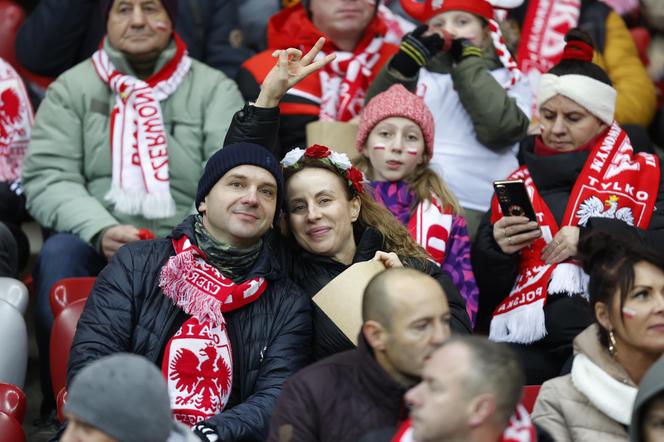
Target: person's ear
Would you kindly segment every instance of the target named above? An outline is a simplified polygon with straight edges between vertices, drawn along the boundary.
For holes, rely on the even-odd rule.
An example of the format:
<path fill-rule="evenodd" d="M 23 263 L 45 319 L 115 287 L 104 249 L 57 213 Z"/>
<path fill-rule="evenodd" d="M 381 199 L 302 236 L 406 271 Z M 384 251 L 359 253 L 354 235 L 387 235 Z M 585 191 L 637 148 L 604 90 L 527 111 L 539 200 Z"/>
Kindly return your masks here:
<path fill-rule="evenodd" d="M 207 203 L 206 205 L 207 195 L 199 204 L 198 208 L 197 208 L 200 213 L 205 213 L 207 210 Z"/>
<path fill-rule="evenodd" d="M 372 320 L 368 320 L 363 324 L 362 329 L 362 333 L 372 349 L 375 351 L 384 351 L 387 346 L 387 332 L 383 326 L 376 321 Z"/>
<path fill-rule="evenodd" d="M 594 307 L 595 312 L 595 316 L 601 327 L 605 329 L 607 332 L 613 330 L 613 326 L 610 318 L 610 314 L 609 307 L 603 302 L 597 302 Z"/>
<path fill-rule="evenodd" d="M 358 219 L 360 213 L 361 207 L 361 202 L 360 198 L 357 196 L 350 200 L 351 206 L 351 221 L 354 222 Z"/>
<path fill-rule="evenodd" d="M 495 415 L 496 407 L 496 400 L 494 396 L 488 393 L 484 393 L 472 399 L 469 405 L 469 409 L 468 426 L 471 428 L 476 428 L 482 425 Z"/>

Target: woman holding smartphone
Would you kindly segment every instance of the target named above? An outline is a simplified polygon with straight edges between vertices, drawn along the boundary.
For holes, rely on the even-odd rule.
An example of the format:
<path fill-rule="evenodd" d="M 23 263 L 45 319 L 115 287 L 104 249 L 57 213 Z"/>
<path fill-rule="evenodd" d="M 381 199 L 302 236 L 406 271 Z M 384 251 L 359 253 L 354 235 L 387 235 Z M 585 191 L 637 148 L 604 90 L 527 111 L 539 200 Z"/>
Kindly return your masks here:
<path fill-rule="evenodd" d="M 473 265 L 480 292 L 478 326 L 490 324 L 490 339 L 511 343 L 522 356 L 529 384 L 537 384 L 559 374 L 571 356 L 573 338 L 592 322 L 593 316 L 587 301 L 587 276 L 575 260 L 579 237 L 597 229 L 609 229 L 618 233 L 636 227 L 651 241 L 664 241 L 664 196 L 658 157 L 643 153 L 635 154 L 626 133 L 614 122 L 616 92 L 605 72 L 591 62 L 593 53 L 592 40 L 584 32 L 573 29 L 566 36 L 566 45 L 561 62 L 542 77 L 537 103 L 541 117 L 541 135 L 526 140 L 521 147 L 522 166 L 509 176 L 508 180 L 523 179 L 538 221 L 519 216 L 504 216 L 494 195 L 491 209 L 481 225 L 473 252 Z"/>

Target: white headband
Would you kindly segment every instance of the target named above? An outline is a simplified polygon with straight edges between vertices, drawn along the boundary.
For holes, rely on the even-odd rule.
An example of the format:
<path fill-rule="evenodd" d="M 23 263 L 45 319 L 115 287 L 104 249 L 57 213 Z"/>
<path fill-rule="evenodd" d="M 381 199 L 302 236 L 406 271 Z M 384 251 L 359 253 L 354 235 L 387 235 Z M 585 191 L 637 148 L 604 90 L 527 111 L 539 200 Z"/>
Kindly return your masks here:
<path fill-rule="evenodd" d="M 538 109 L 550 99 L 557 95 L 561 95 L 570 99 L 586 109 L 602 121 L 609 125 L 613 123 L 615 110 L 616 96 L 616 90 L 612 87 L 602 82 L 587 76 L 574 74 L 559 76 L 551 74 L 544 74 L 541 78 L 537 100 Z"/>

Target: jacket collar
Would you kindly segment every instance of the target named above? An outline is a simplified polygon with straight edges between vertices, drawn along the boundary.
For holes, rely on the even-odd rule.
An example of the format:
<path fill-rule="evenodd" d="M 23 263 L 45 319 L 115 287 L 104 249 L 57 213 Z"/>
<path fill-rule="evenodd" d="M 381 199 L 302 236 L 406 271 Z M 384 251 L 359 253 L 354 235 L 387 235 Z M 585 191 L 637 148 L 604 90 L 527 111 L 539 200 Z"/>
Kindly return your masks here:
<path fill-rule="evenodd" d="M 103 41 L 102 47 L 105 50 L 114 66 L 119 72 L 135 77 L 138 77 L 126 57 L 123 53 L 111 45 L 107 37 Z M 175 56 L 176 50 L 175 40 L 172 37 L 171 39 L 166 47 L 160 54 L 155 65 L 154 73 L 159 71 L 165 64 Z"/>
<path fill-rule="evenodd" d="M 583 168 L 589 154 L 589 151 L 575 151 L 548 157 L 539 156 L 534 153 L 534 136 L 529 143 L 525 143 L 522 152 L 524 161 L 539 191 L 542 192 L 559 189 L 572 189 L 578 176 Z"/>
<path fill-rule="evenodd" d="M 263 277 L 269 280 L 276 280 L 286 277 L 285 268 L 285 256 L 279 236 L 280 234 L 271 228 L 263 237 L 263 244 L 258 259 L 246 277 L 247 278 Z M 186 235 L 194 245 L 198 246 L 194 230 L 195 215 L 189 215 L 182 223 L 175 227 L 168 238 L 179 238 Z"/>
<path fill-rule="evenodd" d="M 366 341 L 361 331 L 358 338 L 358 345 L 356 351 L 359 356 L 358 373 L 358 380 L 360 385 L 364 386 L 367 392 L 377 403 L 384 404 L 397 404 L 402 407 L 403 397 L 407 391 L 407 387 L 400 384 L 394 380 L 376 360 L 372 349 Z M 395 409 L 395 413 L 405 412 L 405 408 L 399 410 Z"/>

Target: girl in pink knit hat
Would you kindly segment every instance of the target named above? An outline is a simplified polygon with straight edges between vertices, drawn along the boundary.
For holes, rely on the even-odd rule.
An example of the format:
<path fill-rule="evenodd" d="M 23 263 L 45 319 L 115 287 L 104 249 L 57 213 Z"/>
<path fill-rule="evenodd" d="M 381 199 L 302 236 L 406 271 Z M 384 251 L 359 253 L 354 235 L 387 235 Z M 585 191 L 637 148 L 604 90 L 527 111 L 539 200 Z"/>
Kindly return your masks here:
<path fill-rule="evenodd" d="M 358 166 L 365 171 L 371 182 L 370 190 L 376 200 L 391 211 L 400 222 L 407 226 L 414 239 L 425 248 L 430 256 L 456 284 L 465 300 L 469 316 L 474 324 L 478 306 L 478 289 L 472 272 L 470 260 L 470 240 L 458 201 L 439 176 L 428 165 L 433 155 L 434 119 L 423 99 L 409 92 L 401 85 L 395 85 L 374 97 L 367 105 L 361 115 L 356 147 L 361 155 Z"/>
<path fill-rule="evenodd" d="M 393 84 L 398 83 L 422 97 L 434 116 L 435 130 L 431 168 L 443 177 L 463 208 L 472 238 L 483 214 L 488 210 L 493 192 L 492 181 L 504 178 L 518 165 L 516 155 L 518 143 L 527 133 L 532 96 L 527 80 L 518 69 L 506 46 L 495 18 L 497 7 L 514 7 L 522 0 L 400 0 L 405 12 L 422 24 L 403 38 L 399 50 L 381 71 L 369 90 L 368 97 L 386 90 Z"/>

